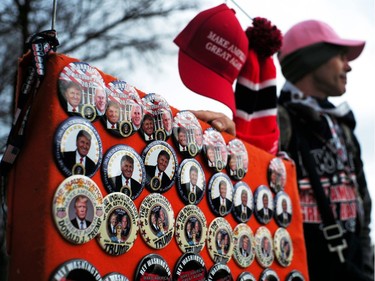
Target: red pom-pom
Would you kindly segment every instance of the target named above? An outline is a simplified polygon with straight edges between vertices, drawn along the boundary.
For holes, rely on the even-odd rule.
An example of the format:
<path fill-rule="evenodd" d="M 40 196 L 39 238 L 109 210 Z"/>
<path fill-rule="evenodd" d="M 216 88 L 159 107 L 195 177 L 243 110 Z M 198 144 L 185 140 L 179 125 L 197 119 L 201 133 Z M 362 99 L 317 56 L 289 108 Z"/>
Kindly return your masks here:
<path fill-rule="evenodd" d="M 265 58 L 271 56 L 279 50 L 281 46 L 282 42 L 282 35 L 280 30 L 268 20 L 260 17 L 256 17 L 253 21 L 253 26 L 248 28 L 246 32 L 249 42 L 249 49 L 253 49 L 258 54 L 259 58 Z"/>

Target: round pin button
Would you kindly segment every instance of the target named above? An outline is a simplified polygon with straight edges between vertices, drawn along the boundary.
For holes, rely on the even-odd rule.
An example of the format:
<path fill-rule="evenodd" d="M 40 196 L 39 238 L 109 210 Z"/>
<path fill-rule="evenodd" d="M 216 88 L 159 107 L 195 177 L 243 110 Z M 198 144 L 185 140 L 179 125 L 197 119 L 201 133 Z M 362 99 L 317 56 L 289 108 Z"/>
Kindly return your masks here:
<path fill-rule="evenodd" d="M 228 158 L 228 152 L 226 144 L 224 139 L 220 132 L 212 128 L 209 128 L 204 131 L 203 140 L 203 151 L 206 158 L 206 162 L 209 167 L 218 172 L 220 172 L 226 167 Z"/>
<path fill-rule="evenodd" d="M 220 280 L 233 281 L 233 277 L 230 269 L 226 264 L 216 263 L 210 269 L 208 273 L 208 276 L 207 281 L 213 281 Z"/>
<path fill-rule="evenodd" d="M 271 191 L 268 187 L 264 185 L 260 185 L 255 191 L 254 196 L 254 207 L 255 215 L 258 221 L 263 224 L 267 224 L 272 220 L 274 213 L 274 205 L 273 196 Z"/>
<path fill-rule="evenodd" d="M 267 268 L 261 273 L 260 278 L 259 280 L 262 281 L 280 281 L 280 280 L 276 272 L 273 270 L 269 268 Z"/>
<path fill-rule="evenodd" d="M 228 221 L 221 217 L 216 217 L 211 223 L 208 229 L 207 247 L 211 258 L 215 263 L 227 263 L 231 259 L 233 252 L 233 245 L 234 247 L 232 229 Z"/>
<path fill-rule="evenodd" d="M 176 219 L 176 236 L 176 240 L 178 245 L 182 252 L 188 252 L 199 253 L 203 248 L 205 244 L 207 231 L 207 222 L 203 212 L 195 205 L 187 205 L 180 211 Z"/>
<path fill-rule="evenodd" d="M 59 75 L 58 85 L 60 102 L 62 106 L 69 115 L 78 115 L 86 119 L 91 122 L 101 116 L 105 110 L 107 98 L 104 81 L 98 70 L 84 62 L 72 62 L 63 68 Z"/>
<path fill-rule="evenodd" d="M 105 217 L 100 229 L 100 235 L 98 235 L 97 240 L 104 251 L 108 254 L 116 256 L 126 253 L 132 248 L 137 237 L 138 227 L 138 214 L 136 206 L 130 197 L 120 192 L 113 192 L 104 197 L 103 201 L 103 205 L 105 212 Z"/>
<path fill-rule="evenodd" d="M 280 191 L 276 194 L 275 199 L 275 219 L 278 225 L 283 227 L 287 227 L 290 223 L 292 218 L 292 205 L 291 200 L 289 196 L 286 192 L 282 191 Z"/>
<path fill-rule="evenodd" d="M 87 177 L 78 175 L 75 175 L 67 178 L 59 185 L 55 193 L 52 206 L 52 211 L 55 223 L 60 233 L 65 239 L 74 244 L 82 244 L 87 242 L 94 238 L 97 234 L 103 221 L 104 214 L 102 202 L 103 198 L 100 190 L 94 181 Z"/>
<path fill-rule="evenodd" d="M 273 262 L 274 261 L 273 242 L 272 238 L 271 233 L 266 227 L 262 226 L 257 229 L 257 230 L 255 234 L 255 250 L 256 258 L 258 262 L 261 266 L 265 268 L 270 266 Z"/>
<path fill-rule="evenodd" d="M 302 274 L 302 273 L 297 270 L 292 270 L 287 276 L 285 280 L 286 281 L 305 281 L 305 279 Z"/>
<path fill-rule="evenodd" d="M 272 190 L 276 193 L 279 191 L 284 190 L 285 185 L 286 181 L 286 169 L 284 163 L 281 158 L 277 157 L 275 157 L 270 161 L 268 169 L 268 173 L 267 173 L 269 185 Z"/>
<path fill-rule="evenodd" d="M 180 197 L 185 204 L 197 204 L 203 199 L 205 192 L 206 184 L 205 175 L 203 170 L 200 164 L 197 160 L 193 159 L 184 159 L 180 164 L 178 172 L 178 178 L 177 182 L 178 190 Z"/>
<path fill-rule="evenodd" d="M 172 147 L 167 143 L 163 141 L 155 141 L 147 145 L 142 154 L 142 158 L 144 162 L 146 174 L 146 185 L 147 189 L 151 192 L 158 192 L 163 193 L 170 189 L 174 183 L 178 166 L 177 157 Z"/>
<path fill-rule="evenodd" d="M 250 188 L 247 184 L 247 183 L 241 181 L 236 183 L 234 187 L 233 204 L 233 209 L 232 211 L 234 216 L 238 222 L 240 222 L 244 223 L 248 221 L 249 221 L 254 209 L 254 205 L 253 194 Z"/>
<path fill-rule="evenodd" d="M 173 135 L 173 139 L 178 151 L 185 157 L 194 157 L 199 154 L 202 148 L 203 144 L 203 137 L 201 125 L 195 115 L 189 111 L 180 111 L 175 115 L 173 122 L 173 130 L 172 128 Z"/>
<path fill-rule="evenodd" d="M 237 281 L 257 281 L 253 274 L 252 274 L 248 272 L 243 272 L 238 276 Z"/>
<path fill-rule="evenodd" d="M 146 196 L 142 202 L 139 208 L 139 215 L 141 235 L 146 244 L 155 249 L 160 249 L 165 247 L 169 244 L 172 239 L 174 232 L 174 212 L 170 203 L 167 198 L 162 195 L 158 193 L 153 193 Z"/>
<path fill-rule="evenodd" d="M 121 145 L 115 145 L 108 149 L 104 156 L 102 167 L 102 177 L 105 188 L 109 193 L 114 192 L 121 192 L 127 195 L 134 200 L 140 195 L 144 188 L 146 178 L 146 174 L 142 158 L 137 153 L 131 146 Z"/>
<path fill-rule="evenodd" d="M 102 120 L 105 127 L 112 134 L 122 137 L 128 137 L 134 134 L 140 128 L 144 113 L 144 110 L 142 102 L 135 88 L 124 81 L 113 81 L 108 84 L 107 90 L 108 94 L 108 105 Z"/>
<path fill-rule="evenodd" d="M 188 280 L 201 281 L 205 281 L 207 276 L 207 270 L 203 258 L 199 255 L 192 253 L 185 253 L 180 257 L 175 266 L 173 274 L 173 280 Z"/>
<path fill-rule="evenodd" d="M 255 256 L 255 241 L 253 233 L 251 229 L 247 224 L 241 223 L 236 226 L 233 232 L 234 244 L 234 252 L 233 256 L 235 261 L 240 267 L 245 268 L 251 265 L 254 260 Z"/>
<path fill-rule="evenodd" d="M 163 257 L 157 254 L 148 254 L 140 261 L 137 267 L 135 275 L 135 281 L 154 280 L 164 280 L 168 281 L 172 280 L 171 277 L 171 272 L 167 262 Z"/>
<path fill-rule="evenodd" d="M 73 280 L 99 281 L 103 279 L 102 278 L 99 272 L 96 267 L 89 262 L 83 259 L 72 259 L 65 262 L 59 266 L 51 276 L 50 281 Z"/>
<path fill-rule="evenodd" d="M 284 228 L 278 228 L 275 233 L 274 236 L 274 249 L 277 262 L 278 261 L 280 265 L 284 267 L 288 267 L 291 263 L 293 256 L 293 245 L 291 237 L 288 231 Z"/>
<path fill-rule="evenodd" d="M 248 154 L 245 146 L 241 140 L 237 139 L 233 139 L 228 143 L 227 147 L 229 155 L 229 158 L 227 167 L 228 175 L 235 180 L 239 180 L 243 179 L 246 174 L 248 170 Z"/>
<path fill-rule="evenodd" d="M 168 139 L 172 132 L 172 123 L 173 115 L 169 105 L 165 98 L 158 94 L 154 93 L 149 93 L 142 98 L 142 102 L 144 106 L 146 113 L 143 120 L 140 131 L 141 135 L 147 142 L 155 140 L 164 141 Z"/>
<path fill-rule="evenodd" d="M 54 140 L 54 152 L 58 167 L 65 176 L 78 175 L 84 175 L 91 177 L 97 172 L 102 160 L 102 145 L 100 137 L 98 133 L 91 123 L 80 117 L 70 117 L 59 125 L 55 133 Z"/>
<path fill-rule="evenodd" d="M 116 272 L 113 272 L 108 274 L 104 276 L 103 277 L 103 281 L 129 281 L 129 279 L 120 273 Z"/>
<path fill-rule="evenodd" d="M 221 216 L 225 216 L 231 212 L 233 205 L 233 187 L 232 183 L 230 179 L 226 174 L 222 173 L 215 173 L 211 178 L 208 185 L 208 201 L 210 205 L 211 209 L 215 215 Z"/>

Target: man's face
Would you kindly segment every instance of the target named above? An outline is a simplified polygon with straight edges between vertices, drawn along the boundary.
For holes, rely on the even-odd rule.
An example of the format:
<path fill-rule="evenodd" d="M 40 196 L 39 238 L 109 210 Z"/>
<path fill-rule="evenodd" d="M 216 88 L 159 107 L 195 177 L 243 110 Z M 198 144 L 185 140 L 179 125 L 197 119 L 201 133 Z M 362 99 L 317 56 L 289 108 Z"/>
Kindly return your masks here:
<path fill-rule="evenodd" d="M 157 160 L 157 164 L 159 171 L 164 172 L 166 169 L 169 163 L 169 162 L 168 158 L 164 155 L 159 155 L 158 159 Z"/>
<path fill-rule="evenodd" d="M 268 206 L 268 197 L 269 196 L 265 195 L 261 198 L 263 199 L 263 204 L 264 208 L 267 208 Z"/>
<path fill-rule="evenodd" d="M 163 211 L 161 210 L 163 209 L 160 209 L 159 214 L 160 219 L 164 222 L 165 220 L 165 215 Z"/>
<path fill-rule="evenodd" d="M 67 101 L 72 107 L 76 107 L 80 104 L 81 100 L 81 92 L 78 88 L 74 87 L 71 87 L 67 89 L 65 94 L 66 96 Z"/>
<path fill-rule="evenodd" d="M 131 115 L 131 119 L 134 125 L 138 127 L 140 126 L 141 120 L 142 119 L 141 116 L 142 115 L 140 106 L 134 105 L 133 104 Z"/>
<path fill-rule="evenodd" d="M 109 106 L 107 110 L 106 115 L 108 119 L 109 122 L 113 124 L 118 122 L 119 118 L 119 109 L 117 107 L 113 106 Z"/>
<path fill-rule="evenodd" d="M 111 216 L 111 217 L 110 221 L 111 225 L 115 226 L 116 222 L 116 216 Z"/>
<path fill-rule="evenodd" d="M 197 129 L 194 131 L 195 135 L 195 140 L 197 145 L 200 146 L 201 146 L 203 142 L 203 138 L 201 130 Z"/>
<path fill-rule="evenodd" d="M 170 131 L 172 126 L 171 116 L 170 116 L 169 112 L 164 112 L 162 116 L 162 120 L 164 128 L 166 131 Z"/>
<path fill-rule="evenodd" d="M 226 197 L 226 195 L 227 187 L 225 183 L 221 183 L 219 187 L 220 196 L 224 198 Z"/>
<path fill-rule="evenodd" d="M 96 89 L 95 100 L 95 106 L 100 112 L 104 112 L 105 111 L 106 103 L 106 96 L 105 92 L 103 88 L 98 88 Z"/>
<path fill-rule="evenodd" d="M 212 162 L 214 162 L 215 158 L 215 156 L 214 149 L 210 147 L 207 149 L 207 155 L 208 159 Z"/>
<path fill-rule="evenodd" d="M 193 186 L 194 184 L 194 187 L 197 183 L 198 178 L 198 174 L 195 170 L 191 170 L 193 171 L 190 171 L 190 180 Z"/>
<path fill-rule="evenodd" d="M 230 169 L 233 171 L 235 171 L 237 167 L 236 159 L 234 155 L 230 158 L 229 165 Z"/>
<path fill-rule="evenodd" d="M 186 132 L 182 130 L 178 133 L 178 141 L 182 146 L 186 146 L 187 144 Z"/>
<path fill-rule="evenodd" d="M 121 169 L 122 173 L 125 177 L 126 178 L 131 178 L 131 177 L 133 173 L 133 164 L 128 161 L 123 161 L 121 164 Z"/>
<path fill-rule="evenodd" d="M 282 201 L 282 209 L 285 213 L 287 210 L 287 203 L 285 199 L 283 200 Z"/>
<path fill-rule="evenodd" d="M 142 126 L 143 130 L 146 134 L 151 135 L 153 133 L 154 129 L 154 125 L 153 120 L 147 119 L 143 122 Z"/>
<path fill-rule="evenodd" d="M 76 146 L 79 154 L 84 157 L 88 154 L 89 150 L 90 150 L 91 142 L 88 138 L 84 136 L 80 136 L 77 140 Z"/>
<path fill-rule="evenodd" d="M 127 227 L 128 222 L 127 221 L 127 217 L 125 216 L 123 216 L 121 221 L 122 227 L 123 229 Z"/>
<path fill-rule="evenodd" d="M 84 220 L 86 216 L 87 210 L 87 206 L 86 202 L 78 200 L 75 207 L 76 209 L 76 213 L 77 217 L 81 220 Z"/>
<path fill-rule="evenodd" d="M 248 197 L 247 192 L 243 192 L 242 194 L 241 192 L 241 199 L 242 205 L 246 206 L 248 201 Z"/>
<path fill-rule="evenodd" d="M 242 241 L 243 243 L 242 242 L 243 246 L 243 249 L 247 249 L 248 247 L 249 241 L 247 237 L 245 236 Z"/>

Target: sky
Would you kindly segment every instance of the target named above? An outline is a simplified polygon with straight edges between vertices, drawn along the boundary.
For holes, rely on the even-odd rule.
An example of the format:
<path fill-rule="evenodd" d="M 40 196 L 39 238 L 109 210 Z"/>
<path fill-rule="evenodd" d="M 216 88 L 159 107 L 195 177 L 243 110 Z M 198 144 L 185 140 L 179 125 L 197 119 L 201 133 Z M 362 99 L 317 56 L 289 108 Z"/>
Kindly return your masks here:
<path fill-rule="evenodd" d="M 199 95 L 189 90 L 181 81 L 178 70 L 178 48 L 172 41 L 178 34 L 198 12 L 225 3 L 236 11 L 236 15 L 245 30 L 253 22 L 249 17 L 263 17 L 268 19 L 284 33 L 297 22 L 309 19 L 321 20 L 333 27 L 342 38 L 351 39 L 366 40 L 366 45 L 360 57 L 350 63 L 352 70 L 348 75 L 347 92 L 341 97 L 330 99 L 335 105 L 345 101 L 349 103 L 357 119 L 356 133 L 361 145 L 363 159 L 369 187 L 373 201 L 372 220 L 372 238 L 375 243 L 375 125 L 374 97 L 370 97 L 375 94 L 373 83 L 375 79 L 374 73 L 375 61 L 375 0 L 313 0 L 300 1 L 296 0 L 271 0 L 255 1 L 245 0 L 225 1 L 205 0 L 200 2 L 202 6 L 199 11 L 185 14 L 180 20 L 181 27 L 172 39 L 166 42 L 168 49 L 172 50 L 173 55 L 157 67 L 133 71 L 126 81 L 146 93 L 157 93 L 163 96 L 170 105 L 180 110 L 191 109 L 202 109 L 222 112 L 232 118 L 230 110 L 223 105 L 217 102 Z M 279 92 L 285 81 L 280 71 L 277 59 L 274 57 L 277 70 L 277 86 Z"/>

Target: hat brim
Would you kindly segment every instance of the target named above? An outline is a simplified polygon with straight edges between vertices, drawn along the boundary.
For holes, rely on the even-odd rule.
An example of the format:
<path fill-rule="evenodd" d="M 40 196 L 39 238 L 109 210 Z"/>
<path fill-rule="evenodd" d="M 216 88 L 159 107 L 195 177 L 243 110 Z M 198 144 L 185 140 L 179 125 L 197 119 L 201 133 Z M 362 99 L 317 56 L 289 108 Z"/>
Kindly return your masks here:
<path fill-rule="evenodd" d="M 361 54 L 363 50 L 365 45 L 365 41 L 356 40 L 342 39 L 330 39 L 332 40 L 327 40 L 326 43 L 328 43 L 345 47 L 349 48 L 348 49 L 347 57 L 349 61 L 351 61 L 355 59 Z"/>
<path fill-rule="evenodd" d="M 178 57 L 178 63 L 179 71 L 181 79 L 185 86 L 194 92 L 207 97 L 211 98 L 220 102 L 224 104 L 230 108 L 234 115 L 236 110 L 235 102 L 234 93 L 232 86 L 225 78 L 217 74 L 212 70 L 199 63 L 186 54 L 180 49 Z"/>

